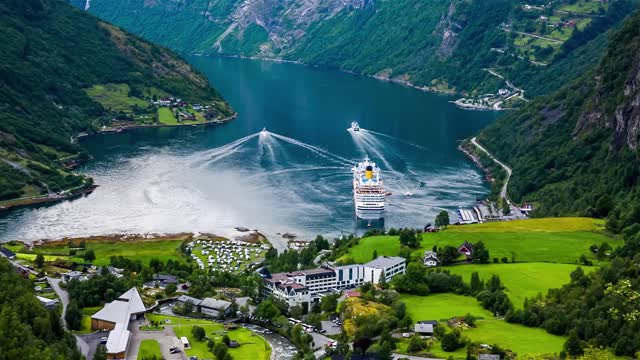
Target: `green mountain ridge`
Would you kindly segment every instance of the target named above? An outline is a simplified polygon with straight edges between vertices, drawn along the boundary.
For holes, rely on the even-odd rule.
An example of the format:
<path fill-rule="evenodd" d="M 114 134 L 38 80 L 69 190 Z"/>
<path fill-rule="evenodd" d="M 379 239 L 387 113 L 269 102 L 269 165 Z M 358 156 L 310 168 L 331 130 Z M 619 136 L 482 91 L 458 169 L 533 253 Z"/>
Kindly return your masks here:
<path fill-rule="evenodd" d="M 407 82 L 433 90 L 476 94 L 496 91 L 505 86 L 504 81 L 484 70 L 491 67 L 517 86 L 526 89 L 533 87 L 535 96 L 541 93 L 540 79 L 550 80 L 552 85 L 577 78 L 577 71 L 554 71 L 555 65 L 619 22 L 634 6 L 631 1 L 621 0 L 603 3 L 593 0 L 563 0 L 552 2 L 552 8 L 546 8 L 543 1 L 501 0 L 470 1 L 466 0 L 425 1 L 399 0 L 395 1 L 359 0 L 318 2 L 307 0 L 192 0 L 188 1 L 158 0 L 152 2 L 141 0 L 91 0 L 88 11 L 144 37 L 180 52 L 249 56 L 297 61 Z M 591 52 L 582 60 L 590 66 L 599 60 L 598 52 Z M 71 0 L 77 6 L 85 8 L 86 0 Z M 591 12 L 573 14 L 574 8 Z M 545 92 L 555 88 L 544 87 Z"/>
<path fill-rule="evenodd" d="M 220 113 L 228 116 L 231 111 L 216 91 L 209 87 L 207 79 L 198 73 L 171 51 L 148 43 L 77 9 L 62 0 L 11 0 L 0 3 L 0 30 L 3 40 L 0 46 L 1 61 L 0 66 L 0 119 L 0 202 L 18 198 L 42 196 L 90 186 L 93 181 L 63 168 L 65 159 L 87 159 L 87 155 L 80 146 L 72 142 L 72 137 L 81 132 L 92 133 L 101 126 L 110 125 L 113 118 L 121 115 L 102 106 L 88 95 L 87 89 L 100 84 L 120 84 L 129 91 L 123 95 L 125 99 L 132 99 L 144 105 L 143 94 L 153 92 L 178 96 L 191 102 L 217 102 L 221 104 Z"/>
<path fill-rule="evenodd" d="M 509 195 L 516 201 L 532 201 L 538 204 L 538 215 L 556 215 L 577 214 L 609 218 L 608 225 L 612 230 L 619 230 L 640 220 L 640 150 L 638 146 L 640 138 L 640 12 L 636 11 L 620 28 L 612 33 L 603 58 L 595 68 L 551 95 L 539 97 L 519 111 L 505 116 L 480 133 L 478 140 L 513 168 L 513 174 L 509 187 Z"/>

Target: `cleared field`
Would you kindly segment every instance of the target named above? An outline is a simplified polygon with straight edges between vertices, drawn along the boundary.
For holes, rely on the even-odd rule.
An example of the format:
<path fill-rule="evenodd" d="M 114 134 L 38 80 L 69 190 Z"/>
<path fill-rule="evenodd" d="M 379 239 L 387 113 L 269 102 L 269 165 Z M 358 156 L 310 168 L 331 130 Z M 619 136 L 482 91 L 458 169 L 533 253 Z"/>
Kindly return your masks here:
<path fill-rule="evenodd" d="M 506 292 L 515 307 L 519 308 L 523 307 L 524 299 L 534 297 L 539 293 L 545 294 L 549 289 L 558 288 L 570 281 L 570 273 L 576 269 L 577 265 L 565 264 L 539 263 L 514 263 L 512 264 L 500 264 L 468 265 L 452 266 L 447 268 L 450 272 L 462 276 L 465 282 L 469 283 L 473 272 L 478 272 L 480 276 L 485 282 L 494 274 L 499 275 L 502 282 L 506 288 Z M 596 269 L 596 267 L 588 267 L 582 266 L 583 270 L 588 273 Z"/>
<path fill-rule="evenodd" d="M 490 252 L 490 256 L 499 258 L 506 257 L 517 262 L 548 262 L 576 264 L 580 256 L 584 255 L 593 258 L 589 248 L 593 244 L 599 245 L 604 242 L 608 242 L 613 248 L 622 244 L 621 240 L 607 236 L 602 230 L 602 221 L 586 218 L 550 218 L 503 222 L 498 222 L 459 226 L 451 226 L 447 230 L 436 233 L 424 233 L 420 248 L 414 252 L 415 256 L 421 256 L 425 250 L 431 250 L 434 245 L 440 247 L 448 245 L 457 247 L 465 241 L 474 242 L 483 241 Z M 351 248 L 347 257 L 341 260 L 363 263 L 371 260 L 374 250 L 380 255 L 397 256 L 401 247 L 397 236 L 374 236 L 359 240 L 359 244 Z"/>
<path fill-rule="evenodd" d="M 147 339 L 141 341 L 139 350 L 137 358 L 138 360 L 153 359 L 161 359 L 162 355 L 159 342 L 153 339 Z"/>
<path fill-rule="evenodd" d="M 128 96 L 130 88 L 127 84 L 104 84 L 102 85 L 97 85 L 85 90 L 88 96 L 92 98 L 95 101 L 99 103 L 106 109 L 118 112 L 121 111 L 128 113 L 132 112 L 132 107 L 135 106 L 145 108 L 150 104 L 139 98 Z"/>
<path fill-rule="evenodd" d="M 151 314 L 146 316 L 150 320 L 161 321 L 167 326 L 173 326 L 174 332 L 178 338 L 184 336 L 188 338 L 192 348 L 186 350 L 187 356 L 196 356 L 199 358 L 213 358 L 213 354 L 208 349 L 206 340 L 200 342 L 196 341 L 191 332 L 194 325 L 202 326 L 205 330 L 206 336 L 219 343 L 225 333 L 229 336 L 231 340 L 235 340 L 241 345 L 236 348 L 230 348 L 229 352 L 232 356 L 234 360 L 269 360 L 271 352 L 270 345 L 261 337 L 245 328 L 240 328 L 226 332 L 221 324 L 212 321 L 180 318 L 160 315 Z"/>
<path fill-rule="evenodd" d="M 88 242 L 86 248 L 95 251 L 96 259 L 93 264 L 98 266 L 110 264 L 110 256 L 123 256 L 133 260 L 139 260 L 148 265 L 152 258 L 158 258 L 165 262 L 170 259 L 176 261 L 185 259 L 177 252 L 183 239 L 177 239 L 173 240 L 150 241 L 114 242 Z M 32 253 L 17 253 L 17 257 L 33 261 L 38 253 L 45 255 L 45 261 L 53 261 L 58 258 L 68 259 L 80 262 L 84 262 L 81 258 L 83 251 L 78 249 L 75 257 L 69 257 L 69 247 L 65 245 L 47 246 L 35 247 Z"/>
<path fill-rule="evenodd" d="M 170 108 L 162 107 L 158 109 L 158 121 L 163 124 L 173 125 L 174 124 L 178 124 L 177 120 Z"/>
<path fill-rule="evenodd" d="M 559 10 L 563 11 L 576 13 L 581 14 L 593 14 L 597 13 L 600 6 L 603 10 L 607 10 L 608 4 L 603 4 L 598 1 L 581 0 L 572 4 L 568 4 L 559 8 Z"/>
<path fill-rule="evenodd" d="M 407 311 L 414 321 L 423 320 L 445 320 L 455 316 L 463 316 L 468 313 L 484 319 L 477 320 L 475 328 L 464 331 L 463 335 L 474 341 L 491 344 L 498 344 L 511 349 L 520 355 L 529 354 L 537 354 L 558 353 L 562 350 L 565 338 L 549 334 L 544 330 L 537 328 L 531 328 L 495 319 L 490 312 L 482 308 L 475 298 L 450 294 L 436 294 L 423 297 L 410 295 L 401 295 L 401 299 L 407 306 Z M 456 359 L 463 354 L 458 352 L 452 353 L 441 352 L 440 344 L 435 344 L 432 352 L 442 356 L 453 355 Z"/>

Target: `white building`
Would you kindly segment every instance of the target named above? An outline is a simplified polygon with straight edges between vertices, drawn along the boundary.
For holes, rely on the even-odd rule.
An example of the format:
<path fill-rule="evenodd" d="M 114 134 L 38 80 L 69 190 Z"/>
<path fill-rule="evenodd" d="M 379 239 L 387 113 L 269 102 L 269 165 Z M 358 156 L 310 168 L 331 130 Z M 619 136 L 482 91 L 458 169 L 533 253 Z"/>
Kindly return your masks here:
<path fill-rule="evenodd" d="M 404 274 L 406 270 L 406 259 L 399 257 L 381 256 L 364 265 L 365 272 L 364 277 L 364 282 L 369 282 L 377 285 L 380 281 L 380 276 L 384 273 L 386 282 L 388 281 L 397 274 Z"/>
<path fill-rule="evenodd" d="M 406 260 L 401 257 L 391 257 L 383 256 L 365 264 L 356 264 L 341 266 L 333 268 L 327 266 L 315 269 L 284 273 L 271 274 L 263 278 L 262 296 L 267 297 L 272 295 L 285 301 L 290 306 L 300 305 L 304 308 L 309 308 L 310 303 L 317 301 L 321 298 L 321 294 L 331 291 L 356 287 L 368 282 L 378 284 L 383 273 L 387 281 L 391 280 L 395 275 L 404 273 L 406 269 Z"/>

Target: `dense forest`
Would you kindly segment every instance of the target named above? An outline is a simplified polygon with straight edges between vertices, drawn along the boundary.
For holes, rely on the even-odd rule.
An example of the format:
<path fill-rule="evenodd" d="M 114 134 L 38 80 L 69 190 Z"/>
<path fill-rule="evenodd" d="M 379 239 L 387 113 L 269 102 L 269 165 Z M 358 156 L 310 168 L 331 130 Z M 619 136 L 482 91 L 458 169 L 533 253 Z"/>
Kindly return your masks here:
<path fill-rule="evenodd" d="M 5 360 L 22 359 L 55 360 L 78 360 L 82 357 L 76 348 L 74 337 L 63 329 L 60 319 L 61 308 L 46 310 L 36 298 L 33 292 L 33 283 L 18 275 L 15 268 L 5 258 L 0 258 L 0 300 L 0 359 Z"/>
<path fill-rule="evenodd" d="M 638 116 L 638 83 L 640 55 L 640 13 L 636 12 L 622 27 L 611 35 L 604 57 L 597 67 L 575 81 L 570 83 L 551 95 L 538 98 L 521 110 L 500 119 L 481 133 L 478 139 L 513 168 L 514 174 L 509 185 L 509 194 L 516 202 L 531 201 L 538 204 L 537 216 L 553 216 L 570 214 L 601 217 L 609 217 L 608 227 L 612 230 L 619 231 L 629 225 L 640 221 L 639 194 L 640 164 L 637 143 L 640 135 L 637 130 Z"/>
<path fill-rule="evenodd" d="M 207 80 L 169 50 L 148 43 L 77 9 L 62 0 L 9 0 L 0 3 L 0 30 L 3 40 L 0 44 L 0 143 L 0 201 L 26 196 L 59 192 L 66 189 L 91 184 L 82 177 L 63 170 L 60 159 L 80 154 L 81 159 L 87 157 L 81 147 L 71 142 L 71 137 L 80 132 L 91 132 L 111 120 L 113 114 L 89 98 L 85 90 L 95 84 L 118 83 L 128 84 L 131 95 L 140 94 L 149 89 L 158 89 L 194 102 L 221 100 L 219 95 L 208 84 Z"/>

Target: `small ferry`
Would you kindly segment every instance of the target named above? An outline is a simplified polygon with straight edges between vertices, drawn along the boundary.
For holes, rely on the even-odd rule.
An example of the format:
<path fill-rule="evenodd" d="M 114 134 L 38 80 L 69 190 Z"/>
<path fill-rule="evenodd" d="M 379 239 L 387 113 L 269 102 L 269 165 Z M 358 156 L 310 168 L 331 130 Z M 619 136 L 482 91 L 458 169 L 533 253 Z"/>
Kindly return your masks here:
<path fill-rule="evenodd" d="M 359 124 L 355 121 L 354 120 L 351 124 L 351 130 L 354 131 L 359 131 L 360 129 Z"/>

